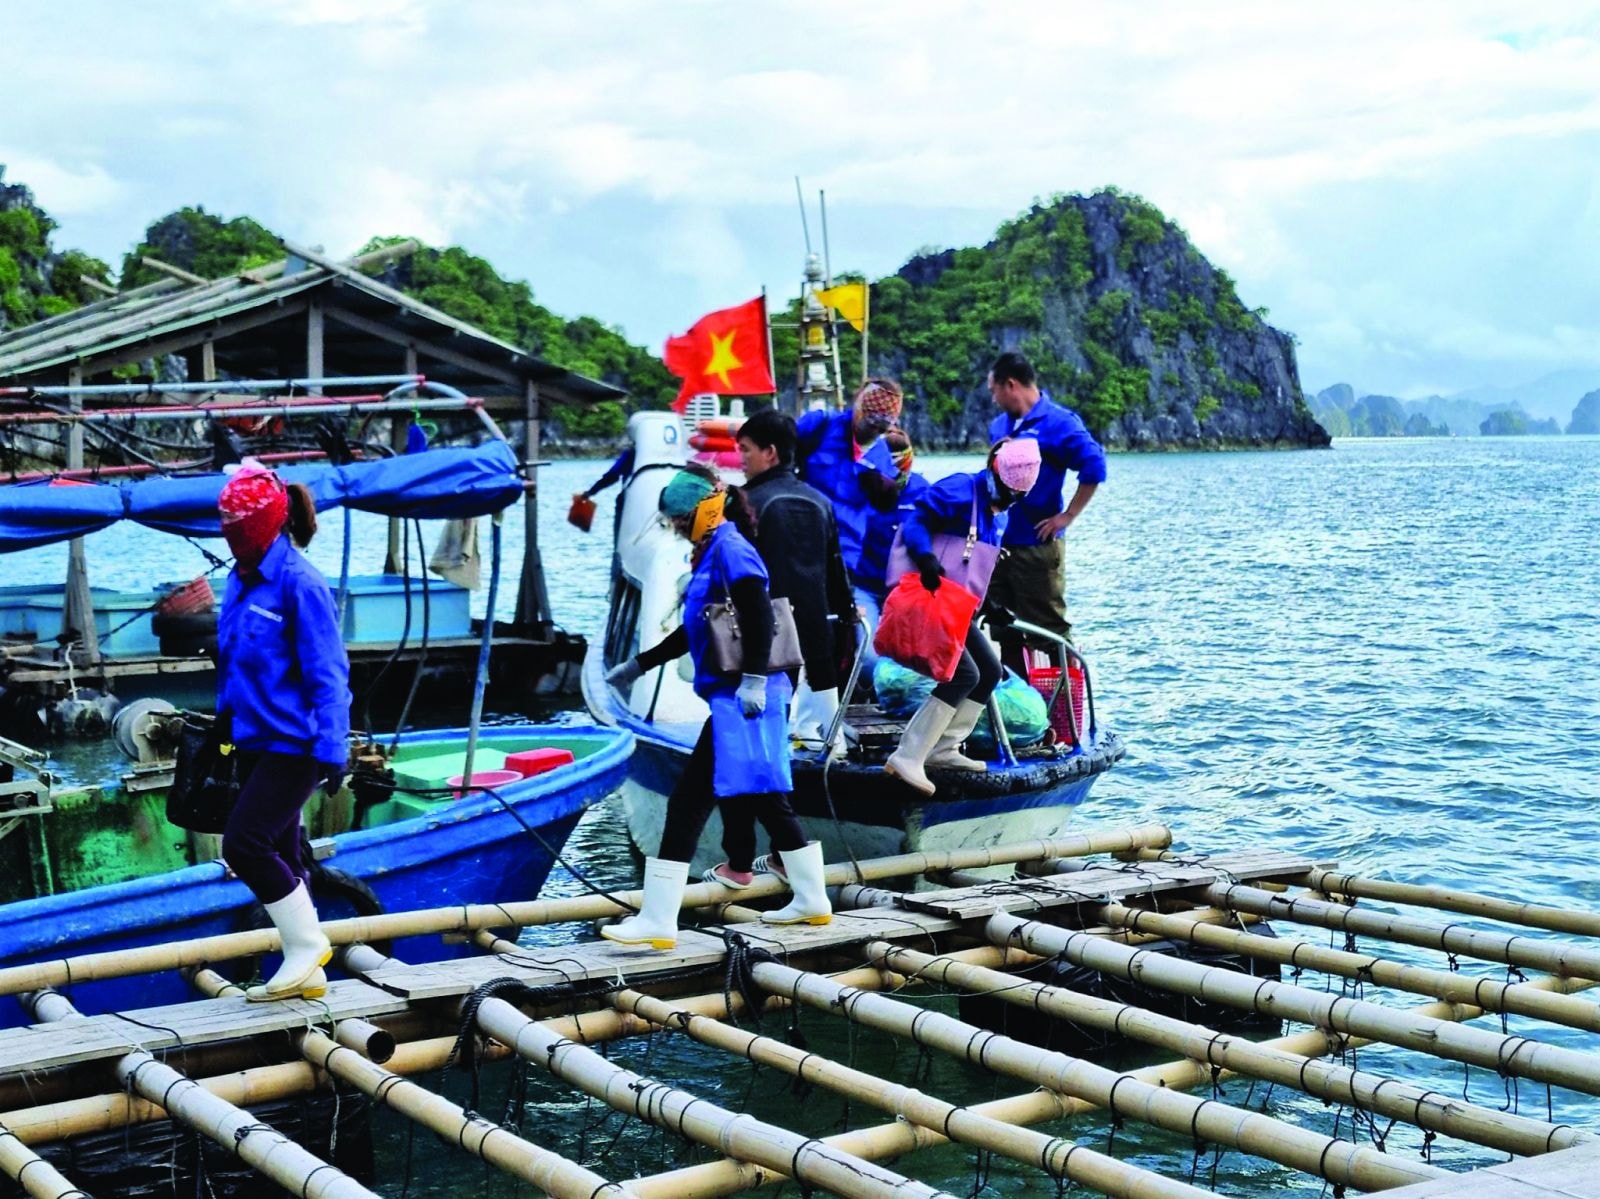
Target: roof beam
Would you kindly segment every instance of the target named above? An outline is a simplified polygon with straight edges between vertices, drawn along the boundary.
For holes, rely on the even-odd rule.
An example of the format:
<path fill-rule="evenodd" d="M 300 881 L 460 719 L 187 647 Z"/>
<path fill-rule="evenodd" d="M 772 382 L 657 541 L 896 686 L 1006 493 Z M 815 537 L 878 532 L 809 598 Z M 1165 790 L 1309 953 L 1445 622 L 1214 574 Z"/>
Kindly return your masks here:
<path fill-rule="evenodd" d="M 329 304 L 324 311 L 326 317 L 355 330 L 393 343 L 415 349 L 418 353 L 482 375 L 511 387 L 521 388 L 527 375 L 491 365 L 481 359 L 435 342 L 411 335 L 395 327 Z"/>
<path fill-rule="evenodd" d="M 217 341 L 265 325 L 289 319 L 298 319 L 309 308 L 309 299 L 295 298 L 264 308 L 242 313 L 231 319 L 214 321 L 204 325 L 196 325 L 156 339 L 125 343 L 103 353 L 85 357 L 79 360 L 85 376 L 95 375 L 119 366 L 149 358 L 198 348 L 204 343 Z M 279 372 L 286 378 L 295 375 L 294 371 Z"/>

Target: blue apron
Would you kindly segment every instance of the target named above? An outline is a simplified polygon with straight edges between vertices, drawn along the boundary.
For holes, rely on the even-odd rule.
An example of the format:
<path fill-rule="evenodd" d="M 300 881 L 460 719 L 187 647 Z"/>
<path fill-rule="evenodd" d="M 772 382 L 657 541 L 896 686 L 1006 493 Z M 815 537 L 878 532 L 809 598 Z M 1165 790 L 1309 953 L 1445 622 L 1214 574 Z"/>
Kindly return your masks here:
<path fill-rule="evenodd" d="M 717 798 L 769 792 L 789 793 L 793 790 L 787 718 L 792 687 L 786 674 L 779 672 L 768 675 L 765 711 L 754 719 L 744 717 L 734 689 L 720 690 L 709 696 L 713 759 L 713 793 Z"/>

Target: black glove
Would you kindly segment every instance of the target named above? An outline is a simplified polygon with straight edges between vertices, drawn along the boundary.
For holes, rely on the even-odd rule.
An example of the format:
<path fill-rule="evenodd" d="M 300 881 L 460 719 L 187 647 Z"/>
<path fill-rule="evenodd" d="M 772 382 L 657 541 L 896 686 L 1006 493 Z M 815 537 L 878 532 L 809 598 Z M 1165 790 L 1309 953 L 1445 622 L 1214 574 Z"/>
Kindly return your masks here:
<path fill-rule="evenodd" d="M 996 603 L 990 602 L 983 606 L 982 615 L 988 624 L 993 628 L 1000 628 L 1008 626 L 1015 621 L 1016 615 L 1008 609 Z"/>
<path fill-rule="evenodd" d="M 945 571 L 936 556 L 931 553 L 922 553 L 914 556 L 913 560 L 919 572 L 923 586 L 931 593 L 936 593 L 939 589 Z"/>
<path fill-rule="evenodd" d="M 330 798 L 337 794 L 343 784 L 345 776 L 345 769 L 343 765 L 320 763 L 323 771 L 321 782 L 325 795 Z"/>

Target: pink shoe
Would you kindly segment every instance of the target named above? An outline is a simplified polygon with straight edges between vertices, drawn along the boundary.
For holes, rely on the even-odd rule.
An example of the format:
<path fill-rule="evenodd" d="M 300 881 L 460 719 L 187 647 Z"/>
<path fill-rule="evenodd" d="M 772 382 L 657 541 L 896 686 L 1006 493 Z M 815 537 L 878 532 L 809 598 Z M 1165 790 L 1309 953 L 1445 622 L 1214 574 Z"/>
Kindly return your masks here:
<path fill-rule="evenodd" d="M 708 883 L 716 883 L 733 890 L 745 890 L 754 882 L 754 874 L 750 872 L 734 872 L 726 861 L 703 872 L 702 879 Z"/>

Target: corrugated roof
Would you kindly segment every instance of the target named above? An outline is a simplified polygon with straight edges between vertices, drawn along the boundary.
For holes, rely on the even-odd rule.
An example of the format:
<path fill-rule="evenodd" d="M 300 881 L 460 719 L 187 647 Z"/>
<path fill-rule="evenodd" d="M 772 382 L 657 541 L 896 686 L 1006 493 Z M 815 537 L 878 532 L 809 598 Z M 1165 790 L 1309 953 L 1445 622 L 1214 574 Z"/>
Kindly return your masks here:
<path fill-rule="evenodd" d="M 330 294 L 321 298 L 331 316 L 346 308 L 364 319 L 391 326 L 399 339 L 438 337 L 457 352 L 491 363 L 497 369 L 553 387 L 574 399 L 607 400 L 622 398 L 623 390 L 562 368 L 360 273 L 315 255 L 296 254 L 309 260 L 303 270 L 264 279 L 250 272 L 187 286 L 176 280 L 162 280 L 0 336 L 0 379 L 21 382 L 83 362 L 177 337 L 193 329 L 197 347 L 215 324 L 323 288 Z"/>

